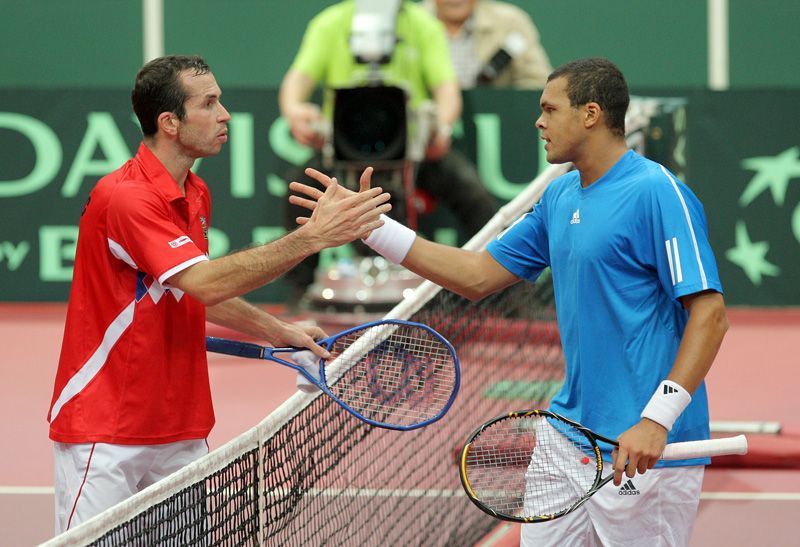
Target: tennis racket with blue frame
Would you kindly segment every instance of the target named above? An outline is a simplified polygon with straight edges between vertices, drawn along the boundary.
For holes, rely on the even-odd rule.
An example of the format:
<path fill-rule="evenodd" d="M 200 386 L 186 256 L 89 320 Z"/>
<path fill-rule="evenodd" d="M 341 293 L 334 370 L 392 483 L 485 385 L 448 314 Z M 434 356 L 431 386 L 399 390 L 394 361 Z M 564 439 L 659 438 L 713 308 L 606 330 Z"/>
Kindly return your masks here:
<path fill-rule="evenodd" d="M 603 460 L 598 441 L 617 447 L 617 441 L 602 436 L 575 422 L 557 414 L 546 410 L 523 410 L 502 415 L 483 424 L 472 433 L 461 451 L 459 471 L 463 487 L 471 501 L 483 511 L 499 519 L 523 523 L 545 522 L 564 516 L 578 509 L 596 492 L 613 479 L 613 472 L 603 477 Z M 743 434 L 735 437 L 673 443 L 667 444 L 660 459 L 678 460 L 747 453 L 747 441 Z"/>
<path fill-rule="evenodd" d="M 368 323 L 348 329 L 316 342 L 331 354 L 330 359 L 318 359 L 318 370 L 311 370 L 276 354 L 294 353 L 307 348 L 289 347 L 273 348 L 251 343 L 212 337 L 205 338 L 207 351 L 249 358 L 270 360 L 296 370 L 351 414 L 371 425 L 396 430 L 411 430 L 425 426 L 438 420 L 446 413 L 454 401 L 460 385 L 460 369 L 456 353 L 451 343 L 428 325 L 393 318 Z"/>

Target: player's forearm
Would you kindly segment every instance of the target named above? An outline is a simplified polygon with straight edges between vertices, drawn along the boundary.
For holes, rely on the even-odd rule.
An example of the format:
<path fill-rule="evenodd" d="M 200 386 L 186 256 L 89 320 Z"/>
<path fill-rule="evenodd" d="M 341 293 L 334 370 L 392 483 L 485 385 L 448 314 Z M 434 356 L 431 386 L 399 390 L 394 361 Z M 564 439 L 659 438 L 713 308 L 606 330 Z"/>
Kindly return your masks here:
<path fill-rule="evenodd" d="M 469 251 L 436 243 L 417 237 L 402 264 L 406 268 L 435 283 L 472 301 L 478 300 L 510 284 L 513 280 L 511 274 L 505 279 L 489 274 L 493 272 L 492 264 L 487 263 L 487 257 L 485 253 Z"/>
<path fill-rule="evenodd" d="M 279 329 L 281 321 L 260 308 L 255 306 L 241 298 L 235 297 L 207 308 L 207 320 L 214 324 L 235 330 L 258 339 L 272 342 L 273 336 Z"/>
<path fill-rule="evenodd" d="M 178 287 L 199 300 L 208 306 L 213 306 L 231 298 L 247 293 L 272 281 L 285 273 L 305 258 L 320 251 L 324 246 L 301 228 L 280 239 L 267 244 L 213 260 L 199 263 L 170 278 L 169 284 Z"/>
<path fill-rule="evenodd" d="M 370 233 L 364 241 L 366 245 L 392 262 L 400 264 L 421 276 L 470 300 L 477 300 L 512 284 L 519 279 L 498 263 L 487 251 L 473 252 L 432 242 L 418 236 L 414 231 L 394 220 L 383 216 L 384 225 Z"/>
<path fill-rule="evenodd" d="M 689 311 L 689 317 L 674 365 L 667 379 L 677 383 L 684 387 L 691 394 L 696 390 L 705 377 L 713 363 L 728 327 L 728 322 L 722 295 L 715 292 L 709 292 L 694 296 L 687 307 Z"/>

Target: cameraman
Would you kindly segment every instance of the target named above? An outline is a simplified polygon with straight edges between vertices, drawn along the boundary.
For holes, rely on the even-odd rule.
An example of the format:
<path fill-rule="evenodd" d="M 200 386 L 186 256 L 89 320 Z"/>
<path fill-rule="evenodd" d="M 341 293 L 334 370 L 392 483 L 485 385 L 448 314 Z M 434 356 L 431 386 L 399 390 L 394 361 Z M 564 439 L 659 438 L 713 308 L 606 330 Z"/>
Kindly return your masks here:
<path fill-rule="evenodd" d="M 382 84 L 400 87 L 409 93 L 409 105 L 413 110 L 424 101 L 432 99 L 436 107 L 437 127 L 427 146 L 425 158 L 419 166 L 415 185 L 450 209 L 469 236 L 477 232 L 497 210 L 495 200 L 482 185 L 473 162 L 451 147 L 452 126 L 461 116 L 462 101 L 459 86 L 450 57 L 443 25 L 420 6 L 408 0 L 403 0 L 400 4 L 395 27 L 396 43 L 390 58 L 379 67 Z M 317 153 L 308 166 L 321 167 L 321 149 L 325 140 L 316 128 L 322 119 L 331 119 L 333 89 L 362 86 L 371 83 L 371 66 L 357 62 L 349 43 L 356 6 L 355 0 L 346 0 L 326 8 L 312 19 L 307 28 L 297 55 L 281 84 L 279 98 L 280 113 L 288 122 L 296 142 L 316 148 Z M 289 302 L 296 304 L 307 286 L 312 283 L 318 257 L 311 257 L 292 270 L 285 278 L 291 284 Z M 286 228 L 294 229 L 295 218 L 306 214 L 304 209 L 290 206 L 287 209 Z M 323 110 L 309 101 L 318 84 L 324 89 Z M 313 185 L 318 184 L 298 170 L 290 179 Z"/>

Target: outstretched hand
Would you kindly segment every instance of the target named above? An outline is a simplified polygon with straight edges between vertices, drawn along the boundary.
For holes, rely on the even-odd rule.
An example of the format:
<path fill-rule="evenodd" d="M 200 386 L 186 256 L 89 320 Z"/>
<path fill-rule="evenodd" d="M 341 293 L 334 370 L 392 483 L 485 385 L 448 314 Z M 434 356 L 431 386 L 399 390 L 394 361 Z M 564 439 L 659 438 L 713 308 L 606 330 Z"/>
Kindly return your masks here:
<path fill-rule="evenodd" d="M 292 181 L 289 186 L 290 190 L 299 194 L 305 195 L 305 198 L 298 195 L 290 195 L 289 202 L 295 205 L 301 206 L 307 209 L 313 213 L 318 206 L 318 202 L 331 186 L 339 184 L 335 177 L 330 177 L 315 169 L 311 168 L 306 168 L 305 174 L 317 181 L 326 189 L 325 193 L 317 188 L 296 181 Z M 339 199 L 360 194 L 370 190 L 375 191 L 380 189 L 371 189 L 371 178 L 373 171 L 373 167 L 367 167 L 362 174 L 359 181 L 359 193 L 340 186 L 337 194 Z M 310 219 L 310 217 L 297 217 L 296 222 L 300 225 L 306 224 Z M 386 212 L 391 209 L 391 205 L 389 208 Z"/>
<path fill-rule="evenodd" d="M 379 215 L 389 212 L 392 207 L 389 201 L 392 197 L 380 188 L 370 188 L 373 169 L 369 166 L 361 175 L 359 192 L 354 192 L 338 184 L 337 180 L 311 168 L 306 169 L 306 174 L 320 183 L 325 189 L 324 191 L 295 181 L 291 182 L 290 189 L 307 197 L 292 195 L 289 199 L 290 203 L 301 206 L 311 211 L 310 217 L 300 217 L 296 219 L 301 228 L 309 231 L 319 243 L 320 249 L 339 245 L 367 237 L 372 231 L 384 225 Z"/>

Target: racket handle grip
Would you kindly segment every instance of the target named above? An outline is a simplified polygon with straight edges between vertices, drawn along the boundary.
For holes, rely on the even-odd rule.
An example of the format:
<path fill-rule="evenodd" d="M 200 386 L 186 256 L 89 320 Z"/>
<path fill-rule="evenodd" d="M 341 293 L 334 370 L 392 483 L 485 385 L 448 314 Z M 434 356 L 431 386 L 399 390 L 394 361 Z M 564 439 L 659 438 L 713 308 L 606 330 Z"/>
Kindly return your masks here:
<path fill-rule="evenodd" d="M 672 443 L 667 445 L 660 459 L 665 460 L 673 460 L 706 457 L 711 457 L 725 455 L 742 455 L 747 453 L 748 446 L 746 437 L 743 434 L 738 436 L 707 440 Z"/>

